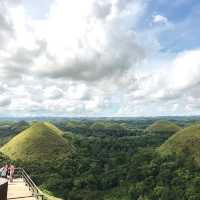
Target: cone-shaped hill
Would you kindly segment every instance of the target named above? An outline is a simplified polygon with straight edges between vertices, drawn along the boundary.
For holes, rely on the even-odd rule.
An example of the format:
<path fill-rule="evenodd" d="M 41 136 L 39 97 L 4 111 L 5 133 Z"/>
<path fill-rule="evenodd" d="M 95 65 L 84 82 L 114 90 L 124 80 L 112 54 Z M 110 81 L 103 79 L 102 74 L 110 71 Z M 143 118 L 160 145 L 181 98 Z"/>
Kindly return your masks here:
<path fill-rule="evenodd" d="M 196 124 L 186 128 L 185 128 L 181 130 L 169 138 L 165 143 L 160 146 L 159 151 L 162 155 L 176 154 L 177 155 L 183 155 L 191 156 L 200 166 L 200 124 Z"/>
<path fill-rule="evenodd" d="M 166 120 L 159 120 L 161 121 L 157 121 L 151 125 L 146 129 L 147 132 L 152 133 L 162 133 L 173 134 L 179 131 L 181 128 L 177 125 L 176 124 Z"/>
<path fill-rule="evenodd" d="M 39 160 L 50 160 L 60 158 L 65 158 L 71 154 L 73 150 L 73 148 L 72 144 L 68 140 L 63 137 L 63 135 L 62 131 L 49 122 L 36 122 L 29 128 L 20 133 L 16 136 L 0 149 L 1 152 L 9 157 L 14 160 L 30 161 Z"/>

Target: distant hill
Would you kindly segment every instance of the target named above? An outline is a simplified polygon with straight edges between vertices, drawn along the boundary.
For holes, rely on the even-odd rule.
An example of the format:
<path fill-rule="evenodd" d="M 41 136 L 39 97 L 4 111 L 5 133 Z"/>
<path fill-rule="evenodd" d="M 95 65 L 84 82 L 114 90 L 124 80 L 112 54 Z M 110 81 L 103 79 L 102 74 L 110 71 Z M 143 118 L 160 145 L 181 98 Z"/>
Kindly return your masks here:
<path fill-rule="evenodd" d="M 72 145 L 67 139 L 63 137 L 63 134 L 61 130 L 60 130 L 52 124 L 48 122 L 36 122 L 29 128 L 20 133 L 11 140 L 0 149 L 0 151 L 9 157 L 14 160 L 17 160 L 30 161 L 42 159 L 40 160 L 46 160 L 60 158 L 64 158 L 68 156 L 72 153 L 73 149 Z"/>
<path fill-rule="evenodd" d="M 191 156 L 200 166 L 200 124 L 196 124 L 181 130 L 169 138 L 164 144 L 160 146 L 159 151 L 162 155 L 175 154 L 179 155 L 183 154 L 187 154 L 187 156 Z"/>
<path fill-rule="evenodd" d="M 24 121 L 20 121 L 14 124 L 10 127 L 10 131 L 14 134 L 19 133 L 24 130 L 30 127 L 30 124 L 28 122 Z"/>
<path fill-rule="evenodd" d="M 10 123 L 11 124 L 4 122 L 6 123 L 1 123 L 0 126 L 0 138 L 9 136 L 13 136 L 28 128 L 29 127 L 30 127 L 29 123 L 25 121 L 18 121 L 20 122 Z"/>
<path fill-rule="evenodd" d="M 162 120 L 158 121 L 149 126 L 146 130 L 147 132 L 152 133 L 164 133 L 171 134 L 175 133 L 181 129 L 179 126 L 174 123 L 171 122 L 166 120 Z"/>
<path fill-rule="evenodd" d="M 11 122 L 10 123 L 6 122 L 1 122 L 0 127 L 0 147 L 7 143 L 10 140 L 16 135 L 29 127 L 30 127 L 30 124 L 28 122 L 24 121 L 20 121 L 18 122 L 13 122 L 15 123 Z"/>

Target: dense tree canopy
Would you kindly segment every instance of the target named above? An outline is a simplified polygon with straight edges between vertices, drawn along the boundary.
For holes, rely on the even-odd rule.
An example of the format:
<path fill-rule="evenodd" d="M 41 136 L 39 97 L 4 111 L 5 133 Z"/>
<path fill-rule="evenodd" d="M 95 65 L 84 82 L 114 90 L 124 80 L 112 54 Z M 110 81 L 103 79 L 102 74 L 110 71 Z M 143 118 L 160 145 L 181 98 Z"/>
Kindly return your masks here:
<path fill-rule="evenodd" d="M 76 149 L 71 156 L 65 159 L 59 159 L 51 161 L 44 161 L 24 162 L 20 161 L 15 165 L 25 167 L 36 183 L 42 189 L 50 192 L 54 195 L 67 200 L 148 200 L 199 200 L 200 194 L 199 190 L 200 184 L 200 169 L 195 164 L 191 157 L 187 155 L 188 151 L 178 157 L 174 155 L 162 156 L 157 151 L 158 147 L 168 139 L 169 134 L 155 133 L 148 134 L 145 129 L 152 121 L 138 125 L 134 122 L 122 121 L 118 123 L 112 120 L 108 121 L 101 120 L 99 121 L 77 121 L 61 122 L 57 123 L 58 127 L 65 131 L 65 137 L 71 141 Z M 0 155 L 1 162 L 6 162 L 6 157 Z"/>

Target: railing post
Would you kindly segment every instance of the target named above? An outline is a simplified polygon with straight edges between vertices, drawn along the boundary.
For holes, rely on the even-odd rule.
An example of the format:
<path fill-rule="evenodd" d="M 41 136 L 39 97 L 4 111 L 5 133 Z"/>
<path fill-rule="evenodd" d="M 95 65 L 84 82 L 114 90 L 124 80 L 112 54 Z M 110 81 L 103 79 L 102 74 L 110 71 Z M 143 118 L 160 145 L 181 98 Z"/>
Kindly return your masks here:
<path fill-rule="evenodd" d="M 0 182 L 0 200 L 7 200 L 8 185 L 8 181 L 4 179 L 1 179 Z"/>

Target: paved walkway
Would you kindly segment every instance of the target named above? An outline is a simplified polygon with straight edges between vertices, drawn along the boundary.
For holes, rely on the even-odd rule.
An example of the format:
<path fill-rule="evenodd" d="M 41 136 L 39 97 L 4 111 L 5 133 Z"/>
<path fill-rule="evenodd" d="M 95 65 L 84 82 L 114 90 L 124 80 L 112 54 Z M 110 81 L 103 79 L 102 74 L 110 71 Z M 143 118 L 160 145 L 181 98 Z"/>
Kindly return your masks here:
<path fill-rule="evenodd" d="M 29 200 L 37 200 L 35 199 L 37 198 L 33 197 L 32 196 L 31 190 L 30 192 L 28 188 L 25 184 L 23 180 L 24 179 L 18 178 L 16 180 L 15 178 L 11 184 L 9 181 L 8 188 L 8 200 L 10 199 Z"/>

